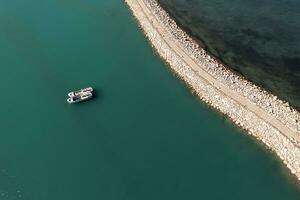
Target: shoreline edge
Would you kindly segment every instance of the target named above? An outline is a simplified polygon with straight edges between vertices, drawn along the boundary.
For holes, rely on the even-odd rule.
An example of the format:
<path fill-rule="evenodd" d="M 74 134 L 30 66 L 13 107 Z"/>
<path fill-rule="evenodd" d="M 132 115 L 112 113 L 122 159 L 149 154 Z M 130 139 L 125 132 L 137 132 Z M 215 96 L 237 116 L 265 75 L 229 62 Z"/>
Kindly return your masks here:
<path fill-rule="evenodd" d="M 300 113 L 291 107 L 288 103 L 281 100 L 265 90 L 255 85 L 241 76 L 228 69 L 197 44 L 188 34 L 178 27 L 176 23 L 158 3 L 157 0 L 124 0 L 139 24 L 144 33 L 154 49 L 168 64 L 178 77 L 186 83 L 201 100 L 228 117 L 231 121 L 251 135 L 261 141 L 279 157 L 291 172 L 300 182 Z"/>

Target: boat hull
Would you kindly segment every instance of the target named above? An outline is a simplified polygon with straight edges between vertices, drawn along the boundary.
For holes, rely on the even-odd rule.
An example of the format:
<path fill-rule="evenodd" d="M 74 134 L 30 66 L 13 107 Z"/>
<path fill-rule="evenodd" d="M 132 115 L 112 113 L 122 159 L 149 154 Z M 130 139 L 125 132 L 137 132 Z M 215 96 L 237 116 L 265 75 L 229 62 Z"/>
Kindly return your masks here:
<path fill-rule="evenodd" d="M 68 93 L 69 98 L 70 97 L 74 97 L 83 94 L 81 93 L 89 92 L 93 92 L 93 88 L 91 87 L 86 87 L 88 88 L 81 89 L 77 91 L 73 91 Z"/>
<path fill-rule="evenodd" d="M 93 96 L 92 95 L 87 97 L 75 99 L 72 97 L 68 98 L 67 101 L 69 104 L 73 104 L 83 102 L 89 100 L 93 98 Z"/>
<path fill-rule="evenodd" d="M 76 91 L 68 93 L 69 98 L 67 100 L 68 103 L 71 104 L 78 103 L 89 100 L 89 99 L 93 98 L 93 88 L 91 87 L 87 87 L 89 88 L 86 88 Z"/>

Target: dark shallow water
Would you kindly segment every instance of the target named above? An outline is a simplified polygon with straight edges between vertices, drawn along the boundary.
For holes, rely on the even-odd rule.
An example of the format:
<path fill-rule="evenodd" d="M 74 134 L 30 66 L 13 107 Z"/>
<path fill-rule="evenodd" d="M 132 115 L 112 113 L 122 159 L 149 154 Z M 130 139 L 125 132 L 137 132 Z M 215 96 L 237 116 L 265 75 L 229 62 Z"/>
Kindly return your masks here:
<path fill-rule="evenodd" d="M 247 78 L 264 87 L 284 99 L 288 100 L 291 104 L 300 109 L 300 5 L 300 1 L 295 0 L 210 0 L 159 0 L 162 6 L 173 16 L 176 21 L 196 38 L 202 41 L 210 52 L 220 59 L 226 64 L 236 71 L 242 74 Z"/>
<path fill-rule="evenodd" d="M 127 9 L 119 0 L 102 1 L 96 0 L 60 1 L 19 0 L 15 1 L 0 1 L 0 17 L 2 25 L 0 32 L 0 111 L 0 200 L 161 200 L 205 199 L 210 200 L 295 200 L 300 198 L 300 189 L 281 162 L 261 145 L 198 101 L 181 82 L 174 77 L 152 49 Z M 97 91 L 97 98 L 92 101 L 76 105 L 66 104 L 67 91 L 92 85 Z"/>

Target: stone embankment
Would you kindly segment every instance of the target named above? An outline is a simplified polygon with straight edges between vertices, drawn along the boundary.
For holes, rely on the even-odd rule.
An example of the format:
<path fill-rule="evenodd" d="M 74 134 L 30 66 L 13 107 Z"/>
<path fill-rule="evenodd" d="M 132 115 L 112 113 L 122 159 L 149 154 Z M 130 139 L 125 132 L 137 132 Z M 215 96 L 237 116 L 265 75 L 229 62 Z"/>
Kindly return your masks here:
<path fill-rule="evenodd" d="M 204 101 L 227 116 L 236 124 L 263 142 L 281 158 L 285 164 L 300 181 L 300 113 L 291 107 L 285 102 L 261 88 L 228 69 L 209 54 L 181 29 L 177 25 L 175 21 L 171 19 L 167 12 L 160 7 L 156 0 L 125 0 L 125 1 L 133 13 L 147 37 L 160 56 L 167 61 L 173 71 Z"/>

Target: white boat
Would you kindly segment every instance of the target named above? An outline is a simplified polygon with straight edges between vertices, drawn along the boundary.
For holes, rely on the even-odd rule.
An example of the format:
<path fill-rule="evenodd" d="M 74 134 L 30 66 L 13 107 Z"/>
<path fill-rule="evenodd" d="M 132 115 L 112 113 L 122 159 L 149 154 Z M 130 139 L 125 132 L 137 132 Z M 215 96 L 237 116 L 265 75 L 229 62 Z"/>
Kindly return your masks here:
<path fill-rule="evenodd" d="M 92 87 L 89 87 L 76 91 L 69 92 L 68 95 L 69 97 L 73 97 L 82 95 L 84 93 L 88 92 L 92 93 L 93 92 L 93 88 Z"/>
<path fill-rule="evenodd" d="M 71 104 L 76 103 L 77 103 L 88 100 L 92 98 L 93 98 L 93 94 L 91 92 L 87 91 L 87 92 L 80 93 L 80 95 L 73 96 L 68 98 L 67 101 L 67 102 Z"/>

